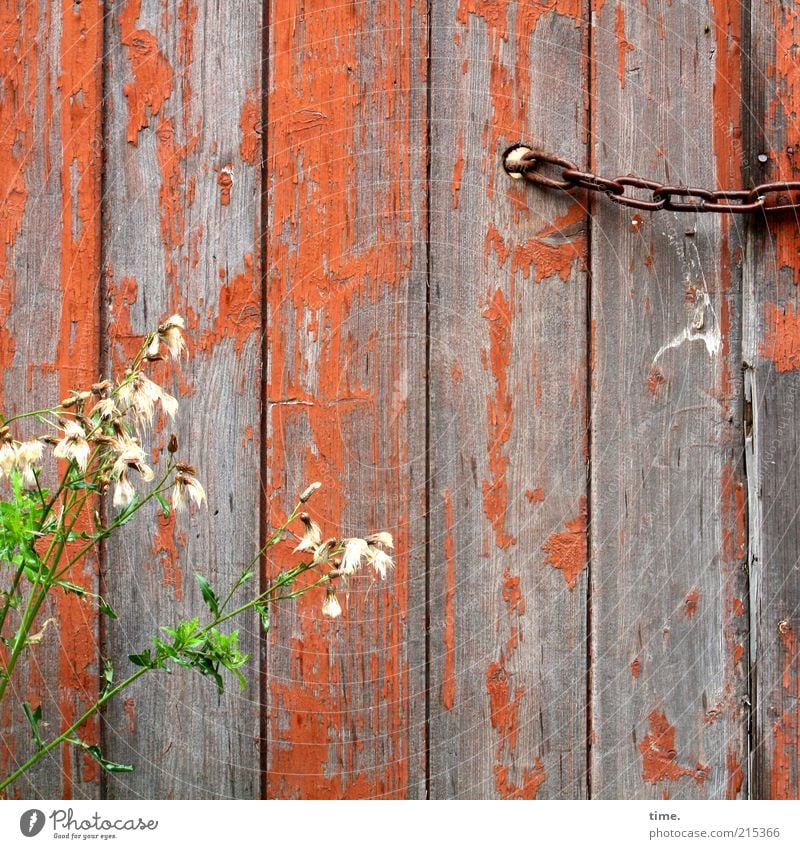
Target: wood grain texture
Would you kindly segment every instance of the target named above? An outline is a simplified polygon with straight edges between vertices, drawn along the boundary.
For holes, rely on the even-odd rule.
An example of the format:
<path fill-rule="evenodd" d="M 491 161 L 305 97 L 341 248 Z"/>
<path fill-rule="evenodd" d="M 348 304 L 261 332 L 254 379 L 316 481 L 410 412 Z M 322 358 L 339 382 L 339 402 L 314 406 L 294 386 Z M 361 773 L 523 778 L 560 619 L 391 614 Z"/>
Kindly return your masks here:
<path fill-rule="evenodd" d="M 592 551 L 592 796 L 598 798 L 739 798 L 748 793 L 746 696 L 748 675 L 745 493 L 742 470 L 740 325 L 742 236 L 734 221 L 717 216 L 662 212 L 654 214 L 616 208 L 600 200 L 595 207 L 592 231 L 592 316 L 593 338 L 591 483 Z M 634 172 L 685 185 L 738 186 L 741 180 L 740 4 L 722 1 L 709 4 L 596 3 L 593 47 L 592 133 L 594 166 L 606 176 Z"/>
<path fill-rule="evenodd" d="M 101 93 L 102 3 L 89 1 L 79 6 L 55 2 L 6 2 L 0 11 L 2 97 L 0 101 L 0 327 L 0 400 L 5 414 L 55 402 L 73 388 L 86 386 L 96 379 L 99 347 L 98 322 Z M 97 621 L 89 606 L 59 593 L 39 613 L 37 629 L 51 616 L 59 620 L 18 669 L 3 709 L 0 773 L 32 754 L 29 728 L 17 700 L 41 705 L 50 732 L 69 725 L 97 696 Z M 97 765 L 70 747 L 44 760 L 15 786 L 13 793 L 30 798 L 94 798 L 99 791 Z M 89 558 L 73 568 L 70 579 L 93 592 L 97 586 L 97 559 Z M 93 721 L 80 734 L 88 742 L 97 742 L 99 726 Z M 27 424 L 20 435 L 31 436 L 38 431 Z"/>
<path fill-rule="evenodd" d="M 324 487 L 308 505 L 327 534 L 357 535 L 383 527 L 395 533 L 398 566 L 385 585 L 366 575 L 352 580 L 342 598 L 345 615 L 332 623 L 321 618 L 322 590 L 304 596 L 294 608 L 279 609 L 266 656 L 267 797 L 418 797 L 424 794 L 424 382 L 426 262 L 425 239 L 425 110 L 426 24 L 424 2 L 380 2 L 372 4 L 318 4 L 300 9 L 273 2 L 270 12 L 268 127 L 269 204 L 267 286 L 269 331 L 266 458 L 271 518 L 282 518 L 307 482 L 320 479 Z M 269 562 L 269 575 L 278 574 L 284 551 Z"/>
<path fill-rule="evenodd" d="M 229 586 L 259 546 L 259 442 L 261 314 L 260 239 L 260 154 L 261 2 L 201 3 L 187 1 L 131 0 L 113 5 L 106 23 L 107 89 L 106 114 L 105 267 L 109 365 L 117 370 L 137 348 L 143 335 L 174 311 L 186 316 L 192 357 L 179 373 L 167 367 L 155 373 L 171 393 L 185 395 L 177 419 L 180 457 L 195 465 L 209 496 L 208 512 L 162 519 L 151 509 L 108 547 L 105 580 L 109 596 L 122 611 L 142 611 L 107 628 L 107 650 L 124 669 L 128 653 L 144 649 L 158 626 L 205 610 L 193 576 L 200 571 L 220 590 Z M 108 710 L 105 743 L 109 758 L 137 764 L 135 774 L 109 778 L 107 792 L 111 797 L 254 797 L 260 793 L 258 668 L 259 636 L 255 619 L 238 622 L 244 650 L 253 656 L 245 671 L 250 684 L 243 693 L 232 678 L 221 700 L 211 682 L 185 671 L 142 680 Z M 162 455 L 171 426 L 162 420 L 163 431 L 154 437 L 154 458 Z"/>
<path fill-rule="evenodd" d="M 586 29 L 578 2 L 481 4 L 463 0 L 433 5 L 431 133 L 430 463 L 430 793 L 433 798 L 580 798 L 586 796 L 586 445 L 586 296 L 587 222 L 584 210 L 573 200 L 513 184 L 500 168 L 502 150 L 522 137 L 583 163 L 585 135 Z"/>
<path fill-rule="evenodd" d="M 800 524 L 797 507 L 800 488 L 797 423 L 800 412 L 800 308 L 798 260 L 800 245 L 796 216 L 788 215 L 754 223 L 749 244 L 745 295 L 744 350 L 746 387 L 752 410 L 752 427 L 749 432 L 748 472 L 752 536 L 751 543 L 752 644 L 755 690 L 755 717 L 753 746 L 755 769 L 754 794 L 757 798 L 800 799 L 800 662 L 797 637 L 800 632 Z M 750 86 L 753 111 L 752 180 L 758 183 L 774 179 L 797 180 L 800 168 L 797 157 L 800 87 L 797 83 L 796 45 L 800 36 L 798 10 L 780 2 L 753 3 Z"/>

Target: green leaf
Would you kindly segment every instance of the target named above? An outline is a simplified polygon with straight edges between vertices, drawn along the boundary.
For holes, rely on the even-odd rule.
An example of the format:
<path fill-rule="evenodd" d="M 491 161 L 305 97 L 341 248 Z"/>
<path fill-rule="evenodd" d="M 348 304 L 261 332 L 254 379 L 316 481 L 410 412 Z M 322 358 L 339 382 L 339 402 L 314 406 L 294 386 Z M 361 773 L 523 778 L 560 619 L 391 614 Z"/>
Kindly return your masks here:
<path fill-rule="evenodd" d="M 169 518 L 171 511 L 171 506 L 167 500 L 160 494 L 156 493 L 155 497 L 159 504 L 161 508 L 162 514 L 165 519 Z"/>
<path fill-rule="evenodd" d="M 23 702 L 23 710 L 32 730 L 32 735 L 38 749 L 42 749 L 44 745 L 39 732 L 39 724 L 42 720 L 42 709 L 40 704 L 34 711 L 27 702 Z"/>
<path fill-rule="evenodd" d="M 109 657 L 105 662 L 102 675 L 104 684 L 101 694 L 102 699 L 113 687 L 114 670 L 112 661 Z"/>
<path fill-rule="evenodd" d="M 76 491 L 81 490 L 87 490 L 96 492 L 100 492 L 100 488 L 97 484 L 81 479 L 71 480 L 65 484 L 65 488 Z"/>
<path fill-rule="evenodd" d="M 117 614 L 105 600 L 105 599 L 98 595 L 98 600 L 99 608 L 100 612 L 104 614 L 113 620 L 117 620 L 118 618 Z"/>
<path fill-rule="evenodd" d="M 269 632 L 271 625 L 269 606 L 267 605 L 256 604 L 255 608 L 259 615 L 263 629 L 265 633 Z"/>
<path fill-rule="evenodd" d="M 67 742 L 81 748 L 85 751 L 103 767 L 106 771 L 114 773 L 130 773 L 134 771 L 134 766 L 130 764 L 124 764 L 107 760 L 103 757 L 99 746 L 88 744 L 76 738 L 67 738 Z"/>
<path fill-rule="evenodd" d="M 199 573 L 195 575 L 197 583 L 201 591 L 204 600 L 214 616 L 219 616 L 219 600 L 217 596 L 206 579 Z"/>
<path fill-rule="evenodd" d="M 147 649 L 139 654 L 132 654 L 128 656 L 130 662 L 137 666 L 151 669 L 154 668 L 154 663 L 150 649 Z"/>

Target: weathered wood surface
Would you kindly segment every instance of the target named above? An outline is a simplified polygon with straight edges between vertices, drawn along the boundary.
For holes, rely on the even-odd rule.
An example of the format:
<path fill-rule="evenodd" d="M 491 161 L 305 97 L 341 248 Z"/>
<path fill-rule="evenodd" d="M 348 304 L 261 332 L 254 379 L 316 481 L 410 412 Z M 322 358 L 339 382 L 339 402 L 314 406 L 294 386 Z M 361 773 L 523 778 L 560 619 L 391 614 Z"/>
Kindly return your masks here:
<path fill-rule="evenodd" d="M 506 7 L 467 2 L 434 3 L 432 38 L 431 158 L 430 457 L 430 791 L 437 798 L 579 798 L 586 795 L 586 564 L 586 384 L 587 376 L 586 293 L 587 224 L 585 210 L 565 197 L 535 195 L 510 181 L 496 166 L 505 147 L 520 138 L 532 138 L 583 163 L 585 130 L 586 53 L 579 5 L 510 4 Z"/>
<path fill-rule="evenodd" d="M 325 529 L 350 534 L 386 527 L 397 536 L 397 567 L 388 584 L 358 579 L 341 595 L 346 616 L 332 623 L 320 617 L 321 593 L 281 609 L 268 637 L 243 622 L 250 688 L 218 699 L 208 682 L 187 674 L 143 680 L 83 733 L 113 759 L 137 763 L 134 775 L 106 777 L 75 751 L 51 758 L 18 787 L 19 794 L 46 797 L 773 798 L 800 797 L 800 682 L 796 429 L 798 411 L 798 242 L 796 222 L 636 212 L 512 183 L 499 169 L 504 146 L 523 137 L 611 176 L 634 170 L 679 184 L 731 186 L 797 176 L 793 47 L 800 37 L 796 13 L 778 0 L 742 7 L 732 0 L 695 3 L 433 0 L 364 4 L 215 3 L 192 0 L 20 2 L 0 9 L 0 395 L 6 411 L 51 398 L 120 364 L 154 323 L 174 311 L 187 315 L 193 355 L 182 374 L 164 369 L 167 386 L 186 393 L 180 420 L 181 455 L 196 464 L 209 492 L 209 512 L 127 531 L 79 574 L 86 586 L 99 581 L 121 614 L 121 622 L 99 624 L 72 600 L 58 599 L 59 640 L 43 642 L 14 685 L 58 727 L 91 698 L 101 656 L 123 669 L 159 625 L 201 608 L 194 571 L 223 585 L 310 479 L 325 486 L 309 507 Z M 0 770 L 30 751 L 25 719 L 4 710 Z M 264 565 L 263 581 L 280 569 L 280 554 Z"/>
<path fill-rule="evenodd" d="M 209 495 L 208 511 L 164 520 L 155 507 L 106 547 L 105 586 L 121 611 L 142 611 L 107 627 L 106 650 L 124 666 L 127 654 L 143 650 L 159 626 L 204 609 L 193 575 L 200 571 L 218 588 L 229 586 L 259 546 L 261 350 L 260 170 L 261 3 L 252 1 L 226 4 L 134 0 L 111 7 L 105 21 L 106 49 L 104 248 L 105 307 L 108 331 L 108 366 L 117 369 L 134 353 L 153 324 L 176 312 L 186 316 L 191 335 L 191 359 L 182 371 L 164 368 L 165 388 L 185 397 L 178 415 L 179 458 L 196 465 Z M 109 708 L 104 743 L 108 758 L 137 764 L 134 774 L 108 777 L 106 794 L 115 797 L 257 797 L 260 793 L 258 664 L 259 638 L 256 621 L 241 622 L 242 649 L 253 656 L 246 670 L 250 688 L 240 693 L 234 682 L 223 698 L 199 675 L 174 674 L 135 686 Z"/>
<path fill-rule="evenodd" d="M 800 525 L 797 506 L 800 495 L 800 465 L 797 460 L 800 399 L 800 299 L 798 295 L 800 242 L 796 217 L 791 215 L 754 226 L 749 239 L 744 314 L 745 381 L 753 418 L 748 437 L 748 474 L 751 518 L 750 571 L 752 605 L 751 630 L 754 672 L 753 792 L 759 798 L 796 799 L 800 797 L 800 660 L 798 653 L 800 626 Z M 750 84 L 754 118 L 750 142 L 752 179 L 757 183 L 774 179 L 799 180 L 797 117 L 800 99 L 794 46 L 800 36 L 798 10 L 789 5 L 773 1 L 753 4 Z"/>
<path fill-rule="evenodd" d="M 0 181 L 2 196 L 0 207 L 0 399 L 4 411 L 22 411 L 67 395 L 70 389 L 96 380 L 99 355 L 99 287 L 100 235 L 102 3 L 90 0 L 79 5 L 42 2 L 4 3 L 0 9 Z M 59 624 L 50 628 L 47 640 L 30 652 L 28 664 L 19 666 L 8 693 L 42 707 L 50 732 L 69 725 L 97 698 L 98 654 L 97 621 L 90 608 L 75 597 L 60 594 L 40 612 L 40 623 L 56 616 Z M 72 748 L 47 757 L 16 786 L 16 793 L 25 796 L 90 798 L 97 795 L 98 766 Z M 30 728 L 17 705 L 5 704 L 3 709 L 0 772 L 32 755 Z M 97 589 L 97 560 L 93 557 L 74 570 L 72 579 L 90 589 Z M 98 742 L 98 723 L 91 722 L 80 735 L 88 742 Z M 27 426 L 25 436 L 37 433 Z"/>
<path fill-rule="evenodd" d="M 598 201 L 592 221 L 592 318 L 593 348 L 591 452 L 592 796 L 616 798 L 737 798 L 747 793 L 747 595 L 744 511 L 740 329 L 742 231 L 721 216 L 638 212 Z M 655 10 L 638 2 L 597 4 L 593 48 L 592 125 L 594 166 L 603 174 L 640 173 L 674 184 L 709 186 L 740 185 L 740 4 L 717 0 L 709 6 L 673 3 Z"/>
<path fill-rule="evenodd" d="M 425 795 L 425 540 L 424 536 L 426 244 L 425 240 L 426 126 L 426 3 L 386 1 L 373 4 L 321 4 L 301 10 L 280 2 L 270 9 L 267 166 L 268 198 L 266 287 L 268 314 L 265 466 L 271 520 L 283 518 L 308 480 L 320 480 L 324 487 L 308 506 L 327 534 L 340 528 L 346 537 L 386 527 L 395 533 L 398 565 L 388 586 L 365 576 L 354 579 L 342 595 L 345 616 L 333 622 L 321 619 L 322 590 L 304 596 L 294 609 L 279 610 L 268 642 L 265 695 L 266 794 L 270 797 L 419 797 Z M 267 565 L 272 576 L 281 569 L 279 556 Z"/>

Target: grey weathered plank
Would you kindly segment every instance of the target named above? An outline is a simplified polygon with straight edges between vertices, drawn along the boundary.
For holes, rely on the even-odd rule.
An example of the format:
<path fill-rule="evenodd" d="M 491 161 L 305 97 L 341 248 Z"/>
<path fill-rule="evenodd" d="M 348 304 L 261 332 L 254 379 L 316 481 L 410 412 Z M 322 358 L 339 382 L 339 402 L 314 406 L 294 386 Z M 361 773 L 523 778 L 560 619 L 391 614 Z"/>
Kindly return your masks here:
<path fill-rule="evenodd" d="M 0 60 L 3 93 L 0 106 L 0 401 L 5 415 L 57 403 L 70 389 L 95 381 L 98 353 L 98 315 L 101 95 L 102 3 L 94 2 L 67 8 L 56 2 L 4 3 L 0 16 L 3 45 Z M 28 662 L 19 666 L 3 707 L 0 775 L 6 775 L 32 753 L 30 731 L 18 701 L 25 699 L 34 707 L 41 703 L 49 737 L 76 719 L 97 696 L 97 622 L 85 604 L 59 593 L 40 611 L 36 631 L 48 618 L 55 617 L 39 646 L 28 649 Z M 46 798 L 92 798 L 99 792 L 98 766 L 73 749 L 63 749 L 45 759 L 10 790 L 11 795 Z M 74 568 L 70 579 L 92 591 L 97 589 L 97 558 L 89 558 Z M 98 725 L 90 722 L 80 734 L 91 743 L 97 741 Z M 33 436 L 41 431 L 29 423 L 14 432 L 19 436 Z"/>
<path fill-rule="evenodd" d="M 753 795 L 758 798 L 793 799 L 800 798 L 800 661 L 797 642 L 800 631 L 800 525 L 797 506 L 800 489 L 797 422 L 800 411 L 800 312 L 798 253 L 800 245 L 795 214 L 754 223 L 749 244 L 745 296 L 744 336 L 745 384 L 753 415 L 748 442 L 749 501 L 752 533 L 751 547 L 752 645 L 755 687 L 753 747 L 755 769 Z M 800 28 L 797 9 L 779 2 L 753 3 L 750 87 L 753 112 L 752 153 L 757 154 L 752 161 L 752 180 L 757 183 L 773 179 L 798 180 L 796 114 L 800 100 L 794 54 Z"/>
<path fill-rule="evenodd" d="M 587 215 L 574 200 L 513 184 L 500 168 L 501 152 L 522 137 L 583 163 L 586 71 L 585 36 L 578 6 L 553 9 L 551 3 L 513 2 L 501 7 L 470 2 L 434 3 L 432 32 L 430 398 L 431 529 L 430 538 L 430 792 L 436 798 L 580 798 L 586 796 L 586 389 L 587 367 L 586 296 Z"/>
<path fill-rule="evenodd" d="M 177 422 L 181 457 L 195 465 L 208 493 L 208 510 L 164 522 L 150 509 L 108 548 L 105 580 L 110 598 L 121 610 L 121 621 L 107 628 L 106 649 L 122 669 L 128 667 L 127 653 L 143 649 L 158 626 L 205 610 L 193 577 L 200 570 L 220 589 L 227 586 L 259 546 L 259 442 L 261 313 L 260 252 L 260 152 L 261 2 L 227 3 L 137 1 L 112 7 L 106 23 L 108 89 L 106 103 L 105 263 L 109 361 L 117 370 L 147 331 L 172 312 L 184 314 L 189 328 L 191 358 L 179 374 L 162 371 L 168 390 L 184 396 Z M 105 743 L 110 758 L 136 763 L 136 773 L 108 779 L 110 797 L 254 797 L 260 790 L 258 663 L 259 642 L 257 621 L 240 621 L 244 649 L 253 655 L 246 671 L 250 686 L 242 693 L 233 679 L 221 700 L 210 681 L 190 672 L 145 677 L 108 710 Z M 154 441 L 163 456 L 170 424 Z"/>
<path fill-rule="evenodd" d="M 747 792 L 747 619 L 740 351 L 741 233 L 734 220 L 683 213 L 639 213 L 598 200 L 592 227 L 592 316 L 594 352 L 591 456 L 592 790 L 593 797 L 650 798 L 740 797 Z M 741 180 L 740 115 L 740 12 L 737 3 L 675 4 L 653 8 L 634 2 L 597 4 L 593 44 L 593 159 L 598 170 L 610 176 L 633 171 L 679 184 L 739 186 Z"/>
<path fill-rule="evenodd" d="M 267 259 L 268 337 L 267 442 L 268 509 L 272 518 L 282 517 L 306 483 L 317 478 L 324 487 L 308 505 L 328 534 L 354 535 L 382 527 L 395 533 L 397 565 L 386 586 L 366 575 L 352 580 L 343 598 L 344 616 L 333 622 L 323 622 L 321 589 L 278 611 L 266 658 L 266 792 L 269 797 L 419 797 L 424 794 L 425 553 L 424 549 L 425 391 L 425 125 L 426 3 L 387 1 L 369 4 L 323 4 L 304 9 L 278 2 L 270 4 L 268 136 L 269 209 Z M 276 574 L 290 554 L 282 550 L 269 560 L 269 575 Z"/>

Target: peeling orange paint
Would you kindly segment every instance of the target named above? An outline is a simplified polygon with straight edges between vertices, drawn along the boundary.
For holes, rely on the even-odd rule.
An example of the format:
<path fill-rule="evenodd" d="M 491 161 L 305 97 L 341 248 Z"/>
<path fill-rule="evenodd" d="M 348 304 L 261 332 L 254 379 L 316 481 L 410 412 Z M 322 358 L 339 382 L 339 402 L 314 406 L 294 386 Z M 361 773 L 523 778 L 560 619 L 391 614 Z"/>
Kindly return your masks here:
<path fill-rule="evenodd" d="M 770 303 L 765 304 L 765 337 L 760 347 L 761 355 L 772 361 L 780 374 L 800 369 L 800 314 L 796 313 L 794 303 L 789 302 L 782 308 Z"/>
<path fill-rule="evenodd" d="M 579 512 L 576 518 L 565 522 L 566 531 L 552 534 L 542 548 L 546 555 L 544 562 L 561 571 L 570 590 L 575 588 L 579 576 L 588 563 L 587 518 L 587 502 L 585 496 L 581 496 L 579 504 Z"/>
<path fill-rule="evenodd" d="M 663 781 L 677 781 L 684 777 L 690 777 L 701 785 L 710 774 L 710 767 L 698 764 L 693 768 L 678 765 L 678 757 L 675 747 L 676 729 L 670 724 L 662 711 L 654 710 L 648 716 L 650 733 L 645 736 L 639 746 L 643 763 L 643 780 L 653 784 Z"/>
<path fill-rule="evenodd" d="M 512 675 L 507 671 L 522 640 L 520 619 L 525 611 L 525 600 L 521 593 L 520 578 L 506 569 L 503 576 L 502 595 L 508 615 L 512 623 L 509 637 L 498 659 L 488 665 L 486 675 L 486 691 L 489 698 L 490 720 L 492 728 L 498 733 L 497 762 L 494 767 L 496 791 L 501 799 L 534 799 L 547 777 L 541 759 L 537 758 L 532 769 L 525 767 L 520 769 L 521 782 L 517 784 L 510 779 L 511 768 L 509 761 L 518 769 L 516 755 L 519 727 L 519 710 L 526 691 L 522 686 L 512 687 Z"/>
<path fill-rule="evenodd" d="M 658 394 L 659 389 L 667 383 L 666 379 L 661 370 L 657 366 L 652 366 L 647 383 L 648 389 L 654 396 Z"/>
<path fill-rule="evenodd" d="M 128 58 L 131 64 L 134 80 L 122 88 L 128 103 L 128 124 L 127 141 L 134 145 L 138 144 L 138 133 L 150 125 L 150 120 L 158 114 L 173 91 L 173 80 L 171 66 L 159 49 L 154 35 L 145 29 L 136 29 L 136 22 L 141 12 L 141 0 L 130 0 L 119 14 L 119 21 L 122 44 L 126 47 Z"/>
<path fill-rule="evenodd" d="M 241 140 L 240 145 L 240 155 L 243 161 L 250 165 L 256 165 L 260 157 L 260 109 L 252 90 L 243 104 L 240 119 Z"/>
<path fill-rule="evenodd" d="M 406 379 L 400 340 L 386 342 L 381 328 L 356 328 L 350 317 L 402 298 L 414 248 L 411 193 L 414 185 L 408 151 L 419 146 L 407 96 L 418 84 L 419 65 L 409 48 L 418 34 L 411 19 L 426 13 L 424 5 L 383 1 L 373 4 L 336 4 L 317 8 L 281 7 L 269 27 L 268 174 L 272 213 L 268 226 L 267 309 L 271 328 L 267 366 L 268 441 L 267 445 L 268 501 L 274 512 L 297 493 L 286 490 L 285 468 L 302 469 L 303 479 L 323 481 L 326 518 L 333 528 L 345 527 L 354 515 L 396 531 L 397 559 L 392 581 L 363 593 L 351 581 L 349 615 L 330 625 L 318 616 L 319 597 L 313 593 L 298 599 L 295 624 L 276 622 L 269 662 L 284 664 L 288 675 L 270 677 L 268 696 L 270 705 L 267 795 L 280 798 L 406 797 L 410 770 L 409 665 L 404 653 L 408 597 L 408 449 L 399 424 L 387 426 L 381 386 L 399 386 Z M 366 153 L 379 143 L 387 178 L 378 180 L 367 207 L 359 196 L 357 175 Z M 341 686 L 344 674 L 349 681 L 369 680 L 370 707 L 349 704 Z M 377 50 L 375 19 L 396 36 Z M 354 479 L 351 470 L 372 465 L 387 471 Z M 380 740 L 380 756 L 371 756 L 365 741 Z M 285 399 L 301 399 L 303 404 L 284 404 Z"/>
<path fill-rule="evenodd" d="M 443 679 L 441 691 L 441 706 L 446 710 L 452 709 L 455 701 L 456 676 L 455 661 L 455 614 L 454 610 L 455 594 L 455 542 L 453 534 L 453 511 L 451 495 L 448 489 L 444 491 L 445 531 L 444 550 L 446 565 L 446 582 L 444 608 L 444 631 L 443 635 L 444 649 L 444 664 Z"/>
<path fill-rule="evenodd" d="M 615 15 L 615 36 L 617 44 L 617 72 L 621 88 L 625 89 L 626 79 L 626 57 L 628 52 L 634 50 L 634 46 L 626 39 L 625 32 L 624 7 L 619 1 L 616 6 Z"/>
<path fill-rule="evenodd" d="M 635 658 L 630 665 L 630 669 L 631 675 L 634 679 L 638 678 L 641 672 L 641 663 L 639 659 Z"/>
<path fill-rule="evenodd" d="M 572 204 L 565 214 L 536 234 L 533 238 L 518 244 L 508 244 L 494 224 L 489 225 L 485 241 L 484 256 L 487 261 L 493 251 L 497 257 L 498 265 L 502 268 L 511 256 L 511 274 L 521 273 L 526 280 L 533 274 L 533 279 L 537 284 L 556 275 L 564 282 L 568 282 L 576 267 L 584 271 L 587 246 L 585 223 L 585 211 L 579 204 Z"/>
<path fill-rule="evenodd" d="M 541 503 L 545 500 L 545 496 L 544 491 L 541 486 L 537 486 L 535 489 L 530 489 L 526 490 L 525 495 L 526 497 L 532 504 Z"/>
<path fill-rule="evenodd" d="M 458 144 L 451 185 L 453 209 L 457 209 L 460 189 L 465 162 L 464 163 L 463 152 L 464 140 L 463 129 L 459 130 Z"/>
<path fill-rule="evenodd" d="M 699 600 L 700 598 L 700 592 L 695 588 L 687 594 L 684 604 L 684 611 L 687 618 L 691 618 L 696 614 Z"/>
<path fill-rule="evenodd" d="M 510 361 L 512 336 L 511 308 L 502 291 L 498 289 L 493 294 L 483 312 L 484 319 L 488 320 L 490 341 L 488 357 L 490 368 L 496 384 L 495 394 L 487 398 L 488 456 L 488 466 L 491 477 L 482 484 L 484 512 L 494 528 L 496 545 L 500 548 L 506 548 L 517 540 L 505 530 L 505 520 L 508 502 L 508 484 L 506 476 L 509 460 L 503 449 L 510 438 L 513 420 L 512 402 L 507 373 Z"/>

